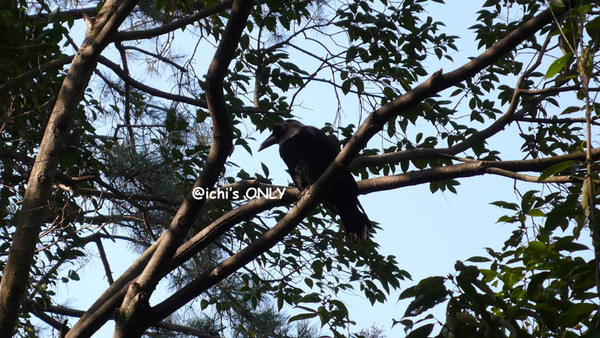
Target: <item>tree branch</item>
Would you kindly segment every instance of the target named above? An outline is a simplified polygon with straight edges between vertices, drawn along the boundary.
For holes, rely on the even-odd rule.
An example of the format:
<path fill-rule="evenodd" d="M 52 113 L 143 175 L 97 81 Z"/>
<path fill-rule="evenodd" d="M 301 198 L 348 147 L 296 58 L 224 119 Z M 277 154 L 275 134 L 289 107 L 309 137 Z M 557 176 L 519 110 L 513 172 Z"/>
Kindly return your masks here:
<path fill-rule="evenodd" d="M 60 58 L 52 60 L 35 68 L 33 68 L 11 79 L 0 85 L 0 92 L 8 91 L 29 80 L 30 80 L 48 70 L 61 67 L 68 64 L 73 60 L 74 56 L 65 56 Z"/>
<path fill-rule="evenodd" d="M 56 9 L 60 11 L 59 15 L 64 16 L 71 16 L 75 19 L 81 19 L 86 16 L 91 17 L 95 16 L 97 12 L 97 8 L 95 5 L 94 7 L 82 8 L 72 9 L 68 10 L 64 10 L 64 11 L 59 8 Z M 49 13 L 39 13 L 34 15 L 28 15 L 29 20 L 35 20 L 41 18 L 49 18 Z M 48 10 L 50 13 L 51 9 L 49 7 Z"/>
<path fill-rule="evenodd" d="M 147 39 L 172 32 L 179 29 L 182 29 L 186 26 L 207 17 L 222 11 L 232 6 L 234 0 L 224 0 L 224 1 L 207 9 L 202 10 L 187 17 L 155 28 L 141 31 L 136 31 L 120 32 L 115 36 L 114 41 L 138 40 Z"/>
<path fill-rule="evenodd" d="M 108 0 L 94 19 L 89 19 L 85 40 L 73 60 L 59 92 L 30 175 L 17 222 L 16 229 L 0 285 L 0 336 L 9 337 L 13 336 L 21 302 L 26 290 L 30 267 L 32 263 L 39 232 L 46 219 L 46 206 L 63 152 L 68 140 L 72 123 L 77 111 L 77 107 L 83 96 L 96 65 L 97 58 L 109 42 L 121 23 L 136 5 L 137 0 L 126 0 L 122 1 Z"/>
<path fill-rule="evenodd" d="M 223 91 L 223 82 L 230 63 L 233 58 L 253 4 L 252 0 L 240 0 L 233 3 L 231 15 L 207 73 L 207 104 L 212 121 L 213 141 L 202 172 L 193 188 L 211 188 L 215 183 L 224 167 L 226 160 L 233 148 L 233 127 L 230 115 L 228 113 Z M 195 221 L 205 200 L 195 198 L 190 191 L 168 228 L 163 234 L 160 242 L 145 268 L 135 282 L 131 284 L 120 308 L 115 311 L 115 337 L 132 337 L 141 336 L 145 330 L 153 322 L 147 317 L 148 300 L 150 295 L 169 267 L 172 258 L 188 230 Z"/>
<path fill-rule="evenodd" d="M 196 336 L 194 337 L 210 338 L 219 337 L 218 333 L 215 331 L 199 330 L 194 328 L 165 321 L 161 321 L 152 327 L 160 328 L 168 330 L 175 332 L 179 332 Z M 81 317 L 86 313 L 80 310 L 69 308 L 64 306 L 56 305 L 51 305 L 44 311 L 70 317 Z"/>
<path fill-rule="evenodd" d="M 121 69 L 119 65 L 100 55 L 99 62 L 110 69 L 125 82 L 137 89 L 154 96 L 177 102 L 181 102 L 203 108 L 208 109 L 208 105 L 207 102 L 196 98 L 165 92 L 150 86 L 144 84 L 134 79 Z M 227 112 L 235 114 L 257 114 L 255 113 L 266 114 L 263 110 L 252 107 L 241 107 L 239 108 L 227 108 Z"/>
<path fill-rule="evenodd" d="M 185 73 L 189 71 L 184 67 L 176 63 L 170 59 L 161 55 L 153 53 L 150 52 L 138 47 L 132 46 L 124 46 L 124 49 L 127 49 L 134 50 L 147 55 L 155 58 L 174 67 L 180 71 L 180 72 Z"/>
<path fill-rule="evenodd" d="M 485 174 L 494 174 L 530 182 L 545 183 L 563 183 L 572 182 L 578 180 L 576 177 L 566 176 L 551 177 L 543 181 L 539 181 L 537 176 L 517 174 L 517 172 L 541 172 L 553 165 L 567 161 L 578 161 L 583 163 L 585 160 L 585 154 L 581 152 L 579 153 L 571 154 L 541 159 L 513 161 L 475 161 L 423 170 L 409 172 L 402 174 L 380 177 L 364 180 L 357 182 L 361 193 L 365 194 L 377 191 L 390 190 L 408 186 L 412 186 L 424 183 L 432 182 L 465 177 L 479 176 Z M 600 150 L 594 150 L 594 158 L 600 158 Z"/>
<path fill-rule="evenodd" d="M 114 283 L 114 279 L 112 275 L 112 270 L 111 272 L 110 264 L 107 258 L 106 253 L 103 246 L 101 236 L 100 238 L 99 236 L 95 238 L 95 242 L 97 246 L 98 250 L 100 256 L 107 280 L 109 284 L 110 285 Z"/>

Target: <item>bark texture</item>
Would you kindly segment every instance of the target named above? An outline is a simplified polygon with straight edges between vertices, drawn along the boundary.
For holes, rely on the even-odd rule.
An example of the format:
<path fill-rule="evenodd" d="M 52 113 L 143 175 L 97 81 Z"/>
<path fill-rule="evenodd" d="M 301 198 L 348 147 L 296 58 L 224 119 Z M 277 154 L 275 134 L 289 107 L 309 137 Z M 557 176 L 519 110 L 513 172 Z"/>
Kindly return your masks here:
<path fill-rule="evenodd" d="M 0 285 L 0 337 L 11 337 L 14 332 L 20 307 L 28 284 L 27 282 L 40 230 L 47 220 L 47 210 L 52 188 L 70 132 L 71 126 L 77 107 L 83 96 L 92 74 L 96 67 L 97 58 L 110 41 L 120 25 L 138 1 L 130 0 L 128 1 L 107 1 L 93 20 L 88 17 L 86 37 L 71 64 L 57 97 L 29 178 L 24 198 L 17 220 L 16 228 L 9 254 Z"/>

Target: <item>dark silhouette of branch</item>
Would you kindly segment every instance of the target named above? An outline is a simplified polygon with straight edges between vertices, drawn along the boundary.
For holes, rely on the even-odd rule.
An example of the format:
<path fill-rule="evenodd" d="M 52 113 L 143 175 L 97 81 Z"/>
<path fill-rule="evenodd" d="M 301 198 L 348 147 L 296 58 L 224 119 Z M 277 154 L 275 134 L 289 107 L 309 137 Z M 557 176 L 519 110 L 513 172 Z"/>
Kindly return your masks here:
<path fill-rule="evenodd" d="M 544 53 L 550 41 L 549 35 L 545 41 L 536 60 L 518 79 L 509 105 L 505 113 L 486 128 L 470 136 L 465 140 L 447 148 L 420 148 L 397 152 L 378 155 L 365 156 L 357 158 L 350 164 L 351 168 L 394 163 L 399 163 L 407 158 L 418 159 L 447 157 L 452 156 L 467 150 L 476 144 L 489 138 L 501 131 L 519 115 L 516 110 L 520 101 L 520 97 L 523 91 L 520 87 L 523 81 L 541 64 Z M 470 69 L 464 66 L 459 69 Z"/>
<path fill-rule="evenodd" d="M 523 117 L 519 117 L 514 119 L 515 121 L 524 122 L 536 123 L 559 124 L 565 124 L 582 123 L 586 123 L 586 118 L 539 118 Z M 596 120 L 600 119 L 600 117 L 597 116 L 592 119 L 591 123 L 595 125 L 600 125 Z"/>
<path fill-rule="evenodd" d="M 153 87 L 144 84 L 134 79 L 117 64 L 105 57 L 100 56 L 99 62 L 110 69 L 126 83 L 136 88 L 153 96 L 161 97 L 173 101 L 185 103 L 204 108 L 208 108 L 207 104 L 205 101 L 198 99 L 181 95 L 164 92 Z"/>
<path fill-rule="evenodd" d="M 147 51 L 141 48 L 134 46 L 124 46 L 124 49 L 134 50 L 147 55 L 155 58 L 174 67 L 180 71 L 184 73 L 186 73 L 188 70 L 184 67 L 176 63 L 170 59 L 161 55 Z"/>
<path fill-rule="evenodd" d="M 131 86 L 126 81 L 124 84 L 124 100 L 123 104 L 124 106 L 123 117 L 125 125 L 131 125 Z M 130 74 L 128 63 L 127 54 L 122 43 L 118 41 L 114 43 L 114 44 L 120 55 L 124 73 L 128 75 Z M 127 132 L 129 137 L 128 142 L 134 150 L 135 148 L 135 135 L 132 127 L 126 127 Z"/>
<path fill-rule="evenodd" d="M 97 6 L 93 6 L 95 7 L 81 8 L 66 10 L 60 10 L 60 16 L 71 16 L 75 19 L 83 19 L 84 16 L 93 17 L 97 14 Z M 34 15 L 30 15 L 27 17 L 31 20 L 42 18 L 49 18 L 49 13 L 39 13 Z M 50 11 L 50 8 L 47 10 Z"/>
<path fill-rule="evenodd" d="M 110 69 L 125 82 L 135 88 L 151 95 L 173 101 L 185 103 L 203 108 L 208 109 L 208 105 L 206 101 L 194 98 L 162 91 L 144 84 L 134 79 L 121 69 L 120 66 L 105 57 L 101 56 L 98 61 Z M 260 109 L 253 107 L 242 107 L 238 108 L 227 108 L 227 112 L 235 114 L 266 114 L 266 112 Z"/>
<path fill-rule="evenodd" d="M 233 125 L 226 106 L 223 88 L 223 82 L 229 65 L 233 58 L 253 4 L 251 0 L 240 0 L 233 3 L 231 15 L 216 51 L 207 73 L 206 88 L 207 105 L 212 122 L 212 132 L 213 140 L 202 171 L 193 188 L 212 188 L 218 178 L 233 147 Z M 115 312 L 115 319 L 116 325 L 114 337 L 134 337 L 141 336 L 147 327 L 154 321 L 148 317 L 147 310 L 149 297 L 169 267 L 170 262 L 188 230 L 194 223 L 205 201 L 204 199 L 196 199 L 190 191 L 168 228 L 163 234 L 157 247 L 149 261 L 136 281 L 130 285 L 121 305 Z"/>
<path fill-rule="evenodd" d="M 114 279 L 112 275 L 112 273 L 109 262 L 107 258 L 106 253 L 103 246 L 101 237 L 96 237 L 95 242 L 97 246 L 98 250 L 103 266 L 108 283 L 110 284 L 114 283 Z"/>
<path fill-rule="evenodd" d="M 39 233 L 46 220 L 46 204 L 51 194 L 58 167 L 70 135 L 71 125 L 76 114 L 79 102 L 83 99 L 84 93 L 96 65 L 97 58 L 108 44 L 120 25 L 133 9 L 138 1 L 132 0 L 116 1 L 108 0 L 93 20 L 87 20 L 88 25 L 85 39 L 73 60 L 58 94 L 44 134 L 28 181 L 9 254 L 0 283 L 0 336 L 9 337 L 13 335 L 20 308 L 28 283 L 29 272 L 33 259 Z"/>
<path fill-rule="evenodd" d="M 201 10 L 184 18 L 178 20 L 155 28 L 139 31 L 128 31 L 120 32 L 115 36 L 114 41 L 139 40 L 147 39 L 155 37 L 181 29 L 202 19 L 227 9 L 231 7 L 234 1 L 232 0 L 224 0 L 224 1 L 207 9 Z"/>
<path fill-rule="evenodd" d="M 52 69 L 61 67 L 68 64 L 72 61 L 74 56 L 65 56 L 60 58 L 52 60 L 35 68 L 33 68 L 11 79 L 0 85 L 0 92 L 4 92 L 12 89 L 20 84 L 32 79 L 46 71 Z"/>
<path fill-rule="evenodd" d="M 153 326 L 154 327 L 169 330 L 174 332 L 178 332 L 186 334 L 193 335 L 196 337 L 203 337 L 210 338 L 219 337 L 218 332 L 214 331 L 206 330 L 201 330 L 186 326 L 164 321 L 162 321 Z M 80 317 L 84 315 L 84 311 L 71 308 L 65 306 L 55 305 L 49 305 L 45 311 L 48 312 L 64 316 L 75 317 Z M 38 315 L 46 316 L 49 317 L 48 315 L 42 312 Z M 39 314 L 36 312 L 36 316 Z"/>
<path fill-rule="evenodd" d="M 541 172 L 553 165 L 567 161 L 578 161 L 583 163 L 585 160 L 585 155 L 583 152 L 571 154 L 540 159 L 513 161 L 474 161 L 470 162 L 417 171 L 413 171 L 402 174 L 380 177 L 364 180 L 357 182 L 359 186 L 361 193 L 369 193 L 377 191 L 397 189 L 397 188 L 416 185 L 424 183 L 467 177 L 477 176 L 485 174 L 492 174 L 499 175 L 530 182 L 547 183 L 566 183 L 575 181 L 580 179 L 570 176 L 551 177 L 539 182 L 537 176 L 517 174 L 519 172 Z M 595 149 L 594 154 L 595 158 L 600 158 L 600 151 Z"/>

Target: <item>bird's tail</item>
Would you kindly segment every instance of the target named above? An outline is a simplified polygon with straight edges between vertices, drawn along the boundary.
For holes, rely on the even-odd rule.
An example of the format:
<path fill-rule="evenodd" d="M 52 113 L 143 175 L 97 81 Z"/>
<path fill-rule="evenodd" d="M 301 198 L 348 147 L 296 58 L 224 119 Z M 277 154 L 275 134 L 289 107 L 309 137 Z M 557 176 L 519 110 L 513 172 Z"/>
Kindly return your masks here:
<path fill-rule="evenodd" d="M 349 239 L 353 242 L 357 243 L 367 239 L 368 237 L 368 231 L 372 226 L 371 221 L 370 221 L 358 199 L 355 200 L 341 208 L 344 212 L 339 213 L 342 222 Z M 338 210 L 340 209 L 338 205 Z"/>

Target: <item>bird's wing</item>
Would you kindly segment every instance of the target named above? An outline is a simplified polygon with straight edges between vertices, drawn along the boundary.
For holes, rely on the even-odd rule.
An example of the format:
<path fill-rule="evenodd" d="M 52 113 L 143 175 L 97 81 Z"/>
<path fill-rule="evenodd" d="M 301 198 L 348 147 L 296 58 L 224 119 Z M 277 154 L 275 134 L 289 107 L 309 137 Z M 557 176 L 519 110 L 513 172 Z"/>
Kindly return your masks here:
<path fill-rule="evenodd" d="M 302 190 L 316 181 L 334 159 L 338 152 L 337 148 L 333 142 L 320 130 L 311 126 L 305 126 L 293 136 L 284 141 L 280 146 L 280 155 L 288 167 L 293 180 L 297 187 Z"/>

